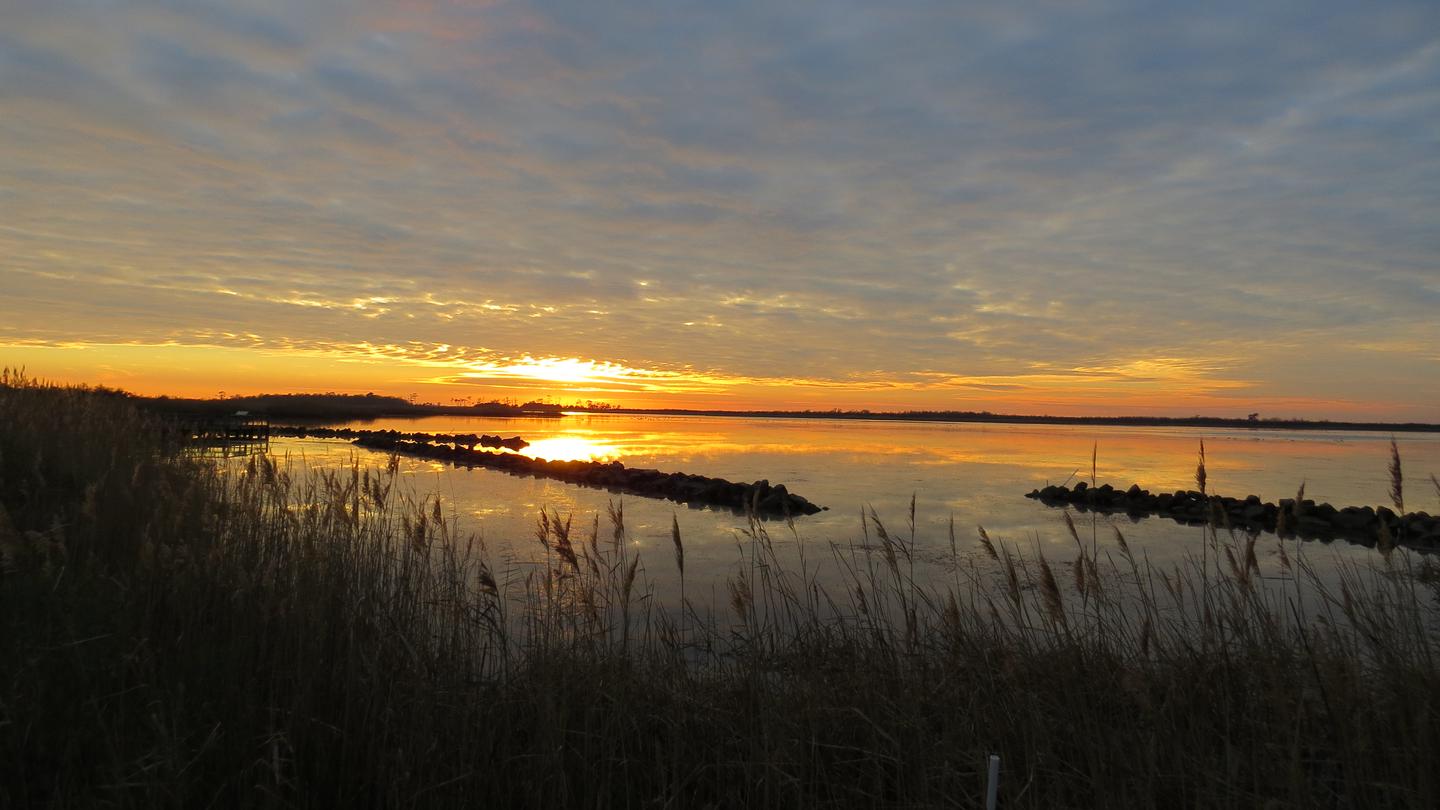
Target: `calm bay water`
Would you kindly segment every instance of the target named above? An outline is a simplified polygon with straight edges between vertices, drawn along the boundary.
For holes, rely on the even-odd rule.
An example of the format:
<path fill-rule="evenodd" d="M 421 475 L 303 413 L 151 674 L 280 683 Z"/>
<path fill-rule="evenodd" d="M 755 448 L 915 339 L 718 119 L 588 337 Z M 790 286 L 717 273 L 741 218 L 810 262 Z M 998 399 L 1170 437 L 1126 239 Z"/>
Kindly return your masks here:
<path fill-rule="evenodd" d="M 978 554 L 975 526 L 1027 552 L 1073 556 L 1074 544 L 1063 524 L 1062 512 L 1022 496 L 1036 486 L 1090 478 L 1093 446 L 1098 482 L 1123 487 L 1135 482 L 1153 491 L 1192 489 L 1200 440 L 1205 442 L 1210 491 L 1240 497 L 1254 493 L 1269 501 L 1292 496 L 1303 481 L 1309 498 L 1338 505 L 1388 504 L 1389 434 L 1351 432 L 1189 429 L 582 414 L 551 418 L 510 419 L 443 417 L 352 422 L 348 427 L 426 432 L 519 435 L 533 443 L 524 454 L 543 458 L 617 460 L 628 466 L 694 473 L 740 481 L 768 479 L 830 510 L 794 521 L 794 535 L 782 524 L 768 524 L 779 541 L 848 544 L 863 541 L 861 511 L 873 510 L 893 533 L 908 534 L 909 501 L 916 499 L 917 556 L 940 568 L 950 557 L 949 525 L 953 518 L 962 556 Z M 400 467 L 416 494 L 439 494 L 457 517 L 462 531 L 476 533 L 504 560 L 521 565 L 544 554 L 533 533 L 541 508 L 574 516 L 576 526 L 589 527 L 597 514 L 607 537 L 606 505 L 623 497 L 606 491 L 482 469 L 468 470 L 407 458 Z M 721 579 L 737 560 L 746 519 L 733 513 L 623 495 L 626 525 L 653 576 L 671 570 L 671 517 L 677 519 L 685 541 L 688 575 Z M 1165 565 L 1199 551 L 1203 532 L 1165 519 L 1083 515 L 1077 521 L 1087 538 L 1110 544 L 1115 526 L 1153 561 Z M 1440 512 L 1440 499 L 1428 477 L 1440 473 L 1440 434 L 1397 435 L 1406 477 L 1407 509 Z M 383 464 L 386 456 L 338 441 L 285 439 L 272 442 L 272 452 L 315 467 Z M 1307 543 L 1305 552 L 1361 561 L 1376 554 L 1370 549 L 1338 543 Z M 1273 537 L 1260 542 L 1262 562 L 1275 555 Z"/>

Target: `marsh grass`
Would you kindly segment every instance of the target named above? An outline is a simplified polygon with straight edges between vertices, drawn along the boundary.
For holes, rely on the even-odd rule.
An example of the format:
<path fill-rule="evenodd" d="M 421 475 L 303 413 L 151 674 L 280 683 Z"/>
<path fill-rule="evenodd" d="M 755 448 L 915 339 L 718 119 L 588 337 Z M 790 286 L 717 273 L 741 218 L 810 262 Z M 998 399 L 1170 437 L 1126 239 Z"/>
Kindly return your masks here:
<path fill-rule="evenodd" d="M 1390 442 L 1390 459 L 1388 470 L 1390 481 L 1389 495 L 1397 513 L 1403 515 L 1405 511 L 1403 489 L 1403 473 L 1400 454 L 1396 441 L 1392 438 Z"/>
<path fill-rule="evenodd" d="M 1266 586 L 1255 554 L 1263 539 L 1207 528 L 1204 557 L 1161 570 L 1117 533 L 1114 548 L 1086 545 L 1070 522 L 1077 557 L 1066 563 L 979 529 L 973 555 L 951 534 L 944 544 L 917 536 L 913 499 L 904 531 L 892 531 L 874 510 L 861 515 L 861 540 L 817 546 L 773 523 L 749 522 L 721 605 L 659 604 L 652 584 L 673 574 L 668 562 L 651 572 L 630 540 L 621 502 L 586 523 L 548 511 L 537 518 L 538 563 L 496 568 L 482 543 L 459 535 L 443 501 L 406 494 L 397 466 L 300 474 L 265 456 L 231 467 L 184 458 L 123 398 L 45 385 L 6 372 L 0 405 L 0 806 L 219 807 L 979 807 L 987 755 L 1002 756 L 1002 807 L 1433 807 L 1440 797 L 1431 766 L 1437 741 L 1434 572 L 1390 554 L 1371 568 L 1341 567 L 1339 588 L 1327 588 L 1308 562 L 1276 546 L 1291 589 Z M 948 582 L 917 582 L 916 558 L 948 546 Z M 684 539 L 672 521 L 673 573 L 685 587 Z M 1317 609 L 1302 618 L 1294 596 L 1303 587 Z M 841 573 L 839 586 L 817 576 L 822 561 Z"/>

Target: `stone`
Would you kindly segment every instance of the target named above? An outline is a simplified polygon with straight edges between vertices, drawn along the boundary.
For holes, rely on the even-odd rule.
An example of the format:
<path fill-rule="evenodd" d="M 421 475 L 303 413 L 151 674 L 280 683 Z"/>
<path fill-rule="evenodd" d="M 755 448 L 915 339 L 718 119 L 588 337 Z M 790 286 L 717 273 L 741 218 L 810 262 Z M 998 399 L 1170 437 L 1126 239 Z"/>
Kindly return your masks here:
<path fill-rule="evenodd" d="M 1278 504 L 1264 502 L 1255 494 L 1241 499 L 1184 491 L 1151 495 L 1134 483 L 1122 491 L 1107 484 L 1091 487 L 1085 482 L 1077 482 L 1073 488 L 1050 485 L 1028 494 L 1051 506 L 1071 505 L 1080 512 L 1127 513 L 1133 521 L 1143 514 L 1159 514 L 1188 525 L 1206 525 L 1216 520 L 1226 527 L 1243 527 L 1249 531 L 1263 530 L 1280 531 L 1286 536 L 1298 535 L 1328 543 L 1338 536 L 1353 542 L 1374 546 L 1377 531 L 1383 531 L 1400 545 L 1420 546 L 1429 549 L 1440 543 L 1440 520 L 1422 512 L 1397 515 L 1386 507 L 1337 507 L 1307 499 L 1281 498 Z"/>

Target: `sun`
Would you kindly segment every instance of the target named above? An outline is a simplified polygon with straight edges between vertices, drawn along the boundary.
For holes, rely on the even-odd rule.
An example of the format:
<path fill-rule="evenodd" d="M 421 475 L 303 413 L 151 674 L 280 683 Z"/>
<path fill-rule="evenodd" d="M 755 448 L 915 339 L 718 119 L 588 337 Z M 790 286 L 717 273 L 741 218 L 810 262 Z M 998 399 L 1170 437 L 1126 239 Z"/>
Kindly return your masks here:
<path fill-rule="evenodd" d="M 517 378 L 567 384 L 589 384 L 667 376 L 662 373 L 632 368 L 617 363 L 571 358 L 535 358 L 526 356 L 514 361 L 471 364 L 470 369 L 464 376 L 490 378 Z"/>
<path fill-rule="evenodd" d="M 536 360 L 528 358 L 501 370 L 521 376 L 561 383 L 591 383 L 625 375 L 626 369 L 620 365 L 570 358 L 552 358 Z"/>

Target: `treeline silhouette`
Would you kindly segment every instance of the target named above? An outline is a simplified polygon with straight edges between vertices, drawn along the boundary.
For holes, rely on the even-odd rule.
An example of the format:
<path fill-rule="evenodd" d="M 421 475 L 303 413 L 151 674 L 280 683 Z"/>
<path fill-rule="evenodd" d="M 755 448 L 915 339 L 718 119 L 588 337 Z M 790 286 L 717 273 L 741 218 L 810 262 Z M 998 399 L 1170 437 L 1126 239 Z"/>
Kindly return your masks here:
<path fill-rule="evenodd" d="M 612 407 L 605 410 L 612 413 L 769 418 L 794 418 L 893 421 L 971 422 L 982 423 L 1197 427 L 1235 429 L 1367 430 L 1393 432 L 1440 432 L 1440 424 L 1412 422 L 1401 423 L 1245 417 L 1235 418 L 1196 415 L 1188 417 L 1142 416 L 1069 416 L 1002 414 L 983 411 L 913 410 L 900 411 L 842 410 L 732 410 L 710 409 L 649 409 Z"/>
<path fill-rule="evenodd" d="M 541 414 L 558 413 L 558 407 L 529 402 L 520 405 L 497 402 L 488 402 L 465 405 L 443 405 L 428 403 L 415 403 L 399 397 L 369 393 L 362 395 L 331 393 L 307 394 L 268 394 L 207 399 L 167 397 L 133 397 L 138 403 L 155 410 L 177 413 L 219 415 L 243 411 L 254 415 L 272 418 L 345 419 L 395 416 L 463 415 L 474 416 L 529 416 Z"/>

